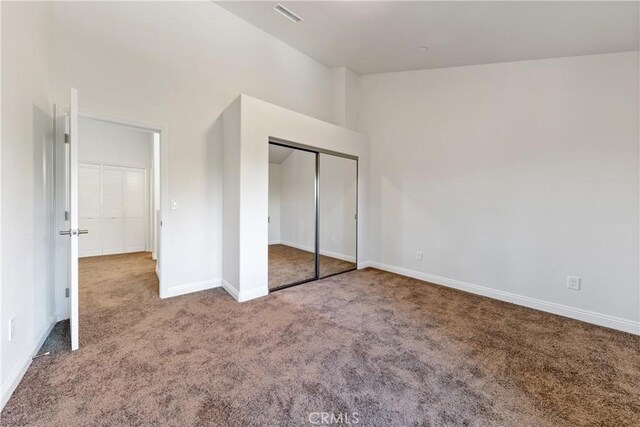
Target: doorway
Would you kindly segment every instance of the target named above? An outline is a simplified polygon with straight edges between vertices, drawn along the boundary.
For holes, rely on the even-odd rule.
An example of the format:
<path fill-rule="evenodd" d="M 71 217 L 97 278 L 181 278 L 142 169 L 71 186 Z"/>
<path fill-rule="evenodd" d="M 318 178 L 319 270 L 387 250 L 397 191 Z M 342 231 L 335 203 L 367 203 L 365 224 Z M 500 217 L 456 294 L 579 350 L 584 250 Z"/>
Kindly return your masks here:
<path fill-rule="evenodd" d="M 268 285 L 271 292 L 357 269 L 357 205 L 358 157 L 320 150 L 298 144 L 272 139 L 269 143 L 269 214 Z"/>
<path fill-rule="evenodd" d="M 79 258 L 141 252 L 146 252 L 154 259 L 156 258 L 157 212 L 159 208 L 159 183 L 154 173 L 158 166 L 155 161 L 159 134 L 145 129 L 141 129 L 84 117 L 79 118 L 79 133 L 81 140 L 79 147 L 78 193 L 79 209 L 79 227 L 88 231 L 79 241 Z"/>
<path fill-rule="evenodd" d="M 95 279 L 120 270 L 132 273 L 132 266 L 152 275 L 145 278 L 146 293 L 160 294 L 162 263 L 161 207 L 166 201 L 166 168 L 162 164 L 166 147 L 165 128 L 150 126 L 129 121 L 86 114 L 74 115 L 56 106 L 55 220 L 58 230 L 70 230 L 70 213 L 76 212 L 78 236 L 76 255 L 79 264 L 80 280 L 75 289 L 80 291 L 79 303 L 72 304 L 73 289 L 72 270 L 68 266 L 72 257 L 69 239 L 61 235 L 55 241 L 56 267 L 56 303 L 58 320 L 74 319 L 82 318 L 83 311 L 95 311 L 95 305 L 85 297 L 90 293 L 93 299 L 109 285 L 106 281 L 96 284 Z M 73 169 L 70 164 L 74 164 L 77 187 L 74 194 L 77 208 L 73 211 L 70 201 L 71 186 L 69 180 Z M 125 293 L 114 288 L 109 296 L 122 299 Z M 71 144 L 76 147 L 75 163 L 69 161 Z M 93 283 L 100 292 L 86 289 L 87 282 Z M 76 117 L 76 127 L 70 126 L 70 117 Z M 113 304 L 105 299 L 103 308 Z M 71 349 L 78 348 L 78 338 Z"/>

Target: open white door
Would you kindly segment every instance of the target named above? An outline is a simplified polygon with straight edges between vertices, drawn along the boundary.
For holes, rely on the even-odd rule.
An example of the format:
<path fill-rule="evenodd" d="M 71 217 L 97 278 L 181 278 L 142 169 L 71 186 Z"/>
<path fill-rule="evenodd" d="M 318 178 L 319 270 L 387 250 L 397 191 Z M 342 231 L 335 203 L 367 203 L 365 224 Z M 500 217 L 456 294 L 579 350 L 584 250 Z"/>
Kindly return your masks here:
<path fill-rule="evenodd" d="M 69 216 L 69 229 L 60 231 L 60 234 L 68 236 L 70 240 L 68 261 L 69 281 L 68 287 L 69 291 L 69 310 L 71 341 L 72 350 L 77 350 L 79 347 L 79 321 L 78 298 L 78 266 L 79 234 L 87 234 L 87 230 L 78 230 L 79 219 L 78 202 L 78 91 L 72 87 L 70 101 L 68 134 L 64 137 L 68 142 L 68 153 L 69 151 L 67 174 L 68 172 Z"/>

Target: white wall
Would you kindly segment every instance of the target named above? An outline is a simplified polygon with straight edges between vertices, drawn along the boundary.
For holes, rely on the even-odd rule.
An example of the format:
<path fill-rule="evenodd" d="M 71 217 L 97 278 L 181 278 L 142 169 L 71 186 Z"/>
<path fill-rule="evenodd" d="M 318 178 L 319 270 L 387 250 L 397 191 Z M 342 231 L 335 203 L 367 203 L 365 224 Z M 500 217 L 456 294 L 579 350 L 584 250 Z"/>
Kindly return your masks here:
<path fill-rule="evenodd" d="M 238 97 L 223 113 L 223 179 L 223 210 L 222 217 L 223 221 L 222 228 L 222 273 L 221 284 L 227 288 L 235 287 L 237 290 L 237 285 L 240 281 L 240 196 L 241 146 L 239 142 L 241 138 L 241 97 Z"/>
<path fill-rule="evenodd" d="M 90 163 L 146 169 L 150 171 L 153 164 L 153 133 L 151 132 L 93 119 L 81 117 L 78 124 L 78 130 L 81 140 L 79 147 L 79 162 L 84 163 Z"/>
<path fill-rule="evenodd" d="M 638 52 L 622 53 L 362 76 L 360 91 L 360 129 L 371 136 L 371 191 L 373 260 L 397 271 L 610 326 L 639 332 L 639 157 Z M 582 290 L 574 291 L 566 288 L 567 275 L 582 276 Z M 424 262 L 416 261 L 416 251 L 424 251 Z"/>
<path fill-rule="evenodd" d="M 31 362 L 31 356 L 36 352 L 55 321 L 54 313 L 52 244 L 53 228 L 52 216 L 53 162 L 53 108 L 49 94 L 50 51 L 52 8 L 50 3 L 1 2 L 2 26 L 2 149 L 1 158 L 2 228 L 0 353 L 1 407 L 5 404 L 13 390 Z M 15 338 L 8 340 L 10 318 L 15 318 Z"/>
<path fill-rule="evenodd" d="M 331 112 L 331 122 L 339 126 L 345 126 L 346 116 L 346 67 L 337 67 L 331 69 L 331 101 L 332 105 Z"/>
<path fill-rule="evenodd" d="M 221 275 L 222 159 L 220 122 L 215 122 L 223 110 L 241 93 L 247 93 L 320 119 L 329 119 L 331 115 L 330 89 L 331 73 L 328 68 L 210 2 L 95 2 L 55 2 L 53 6 L 55 23 L 53 77 L 54 100 L 66 104 L 69 86 L 79 88 L 80 110 L 165 126 L 168 130 L 168 181 L 169 198 L 178 200 L 179 210 L 169 210 L 163 221 L 164 231 L 162 284 L 164 296 L 185 292 L 218 282 Z"/>
<path fill-rule="evenodd" d="M 332 114 L 331 119 L 334 124 L 345 127 L 349 129 L 356 130 L 358 125 L 358 119 L 359 97 L 358 93 L 359 87 L 359 75 L 348 68 L 344 67 L 331 68 L 331 77 L 332 81 L 331 90 Z"/>
<path fill-rule="evenodd" d="M 269 223 L 268 236 L 269 244 L 276 244 L 281 242 L 281 168 L 280 164 L 274 163 L 269 163 Z"/>

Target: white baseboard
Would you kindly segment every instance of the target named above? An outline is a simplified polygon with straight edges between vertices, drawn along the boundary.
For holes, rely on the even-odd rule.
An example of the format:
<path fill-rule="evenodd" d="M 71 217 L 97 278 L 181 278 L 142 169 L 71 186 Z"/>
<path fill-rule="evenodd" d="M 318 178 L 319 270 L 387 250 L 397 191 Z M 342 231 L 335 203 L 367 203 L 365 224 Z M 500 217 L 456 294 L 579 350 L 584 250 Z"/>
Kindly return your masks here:
<path fill-rule="evenodd" d="M 269 241 L 268 244 L 269 245 L 281 244 L 283 242 L 280 240 L 272 240 L 274 241 Z"/>
<path fill-rule="evenodd" d="M 254 299 L 266 296 L 269 292 L 266 286 L 263 288 L 259 288 L 242 291 L 240 291 L 238 302 L 245 302 Z"/>
<path fill-rule="evenodd" d="M 329 257 L 338 259 L 349 262 L 353 263 L 357 262 L 355 257 L 330 251 L 322 250 L 321 249 L 320 254 L 320 255 L 327 256 Z"/>
<path fill-rule="evenodd" d="M 239 293 L 237 289 L 227 281 L 223 279 L 221 280 L 222 286 L 234 299 L 239 300 Z"/>
<path fill-rule="evenodd" d="M 56 323 L 56 317 L 54 313 L 49 317 L 47 326 L 40 335 L 32 347 L 25 353 L 21 359 L 22 361 L 14 367 L 0 387 L 0 411 L 3 409 L 30 366 L 33 357 L 43 345 Z"/>
<path fill-rule="evenodd" d="M 222 286 L 236 301 L 241 302 L 245 302 L 250 300 L 268 295 L 269 292 L 267 287 L 263 288 L 252 289 L 244 291 L 239 291 L 232 285 L 228 282 L 222 278 Z"/>
<path fill-rule="evenodd" d="M 640 323 L 626 319 L 569 306 L 507 292 L 469 283 L 391 265 L 371 261 L 367 261 L 358 265 L 358 268 L 371 267 L 409 277 L 428 282 L 476 294 L 546 312 L 630 333 L 640 336 Z"/>
<path fill-rule="evenodd" d="M 95 250 L 90 250 L 79 253 L 78 257 L 80 258 L 98 256 L 103 255 L 101 250 L 99 249 Z"/>
<path fill-rule="evenodd" d="M 66 310 L 64 311 L 56 311 L 56 314 L 55 323 L 65 320 L 69 319 L 69 315 Z"/>
<path fill-rule="evenodd" d="M 160 263 L 156 262 L 155 269 L 156 277 L 157 275 L 158 280 L 160 280 L 160 273 L 159 264 Z"/>
<path fill-rule="evenodd" d="M 182 295 L 205 290 L 215 288 L 221 286 L 221 281 L 218 277 L 218 279 L 207 280 L 203 281 L 184 284 L 170 287 L 164 292 L 161 291 L 160 298 L 168 298 Z"/>
<path fill-rule="evenodd" d="M 298 249 L 309 252 L 315 252 L 315 248 L 310 246 L 300 244 L 292 242 L 286 241 L 281 241 L 280 244 Z"/>
<path fill-rule="evenodd" d="M 376 266 L 380 263 L 378 263 L 371 261 L 362 261 L 357 264 L 357 269 L 372 268 L 376 268 L 383 269 L 381 268 Z"/>
<path fill-rule="evenodd" d="M 146 246 L 142 245 L 142 246 L 129 247 L 122 253 L 131 253 L 146 252 Z"/>
<path fill-rule="evenodd" d="M 104 250 L 98 255 L 114 255 L 123 254 L 125 253 L 124 248 L 120 249 L 111 249 Z"/>
<path fill-rule="evenodd" d="M 321 250 L 320 255 L 326 256 L 338 259 L 345 261 L 354 263 L 356 262 L 356 258 L 348 255 L 326 250 Z M 315 252 L 315 248 L 308 246 L 302 245 L 295 243 L 286 241 L 282 241 L 278 244 L 280 244 L 293 247 L 302 250 L 309 252 Z"/>

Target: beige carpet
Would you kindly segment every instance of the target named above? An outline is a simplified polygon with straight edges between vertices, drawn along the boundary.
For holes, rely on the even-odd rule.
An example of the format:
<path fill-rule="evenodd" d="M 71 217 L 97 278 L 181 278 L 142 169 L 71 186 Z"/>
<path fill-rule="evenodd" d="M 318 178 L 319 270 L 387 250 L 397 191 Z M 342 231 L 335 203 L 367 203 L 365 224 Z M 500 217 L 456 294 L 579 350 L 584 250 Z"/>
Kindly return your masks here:
<path fill-rule="evenodd" d="M 264 298 L 240 304 L 220 288 L 160 301 L 152 262 L 146 254 L 82 259 L 81 264 L 81 349 L 35 360 L 2 414 L 2 426 L 227 425 L 231 426 L 308 425 L 310 412 L 357 413 L 360 426 L 448 425 L 507 426 L 640 425 L 640 338 L 618 332 L 371 269 L 343 274 L 318 282 L 279 291 Z"/>
<path fill-rule="evenodd" d="M 268 257 L 269 255 L 268 286 L 271 289 L 285 285 L 315 278 L 315 253 L 302 250 L 286 245 L 279 244 L 269 245 Z M 323 255 L 321 255 L 319 263 L 320 277 L 325 277 L 334 274 L 350 270 L 355 268 L 356 264 L 354 263 Z"/>

